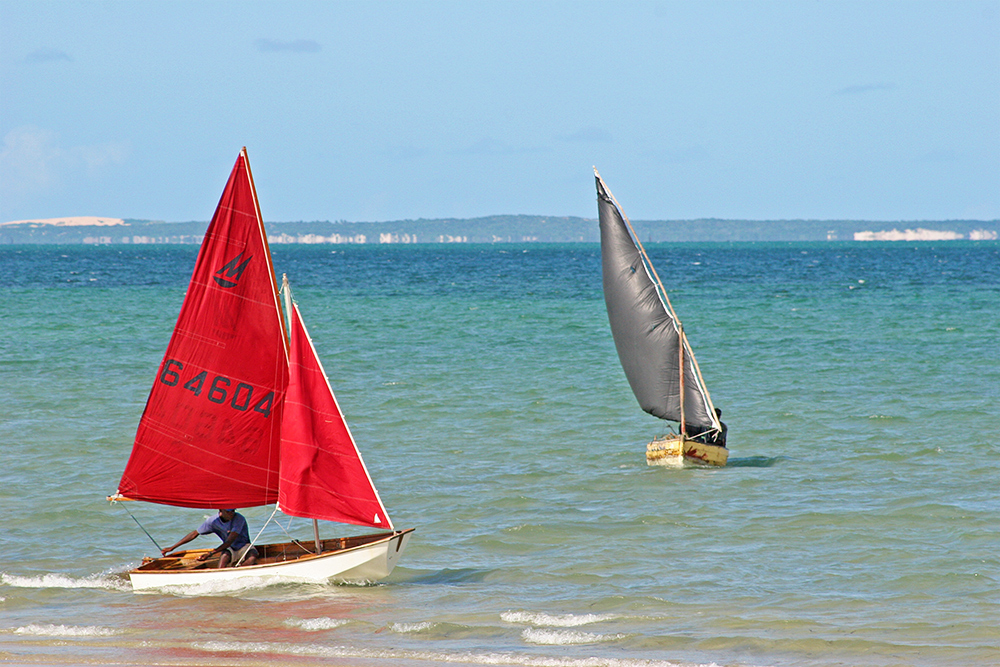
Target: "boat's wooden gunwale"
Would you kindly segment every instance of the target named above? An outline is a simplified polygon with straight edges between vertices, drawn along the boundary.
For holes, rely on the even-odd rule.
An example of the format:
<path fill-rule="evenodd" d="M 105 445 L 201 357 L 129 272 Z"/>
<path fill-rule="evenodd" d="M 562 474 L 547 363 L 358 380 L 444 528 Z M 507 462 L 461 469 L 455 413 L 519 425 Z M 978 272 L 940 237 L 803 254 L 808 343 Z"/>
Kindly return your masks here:
<path fill-rule="evenodd" d="M 291 563 L 324 558 L 342 554 L 374 545 L 384 541 L 388 541 L 415 530 L 411 529 L 328 539 L 322 540 L 322 553 L 318 554 L 310 551 L 304 544 L 293 542 L 276 543 L 256 546 L 261 555 L 257 564 L 239 567 L 241 571 L 249 572 L 265 570 Z M 194 549 L 177 552 L 173 556 L 150 559 L 129 572 L 154 575 L 159 574 L 166 575 L 180 573 L 212 572 L 218 570 L 219 556 L 200 561 L 196 559 L 211 549 Z"/>

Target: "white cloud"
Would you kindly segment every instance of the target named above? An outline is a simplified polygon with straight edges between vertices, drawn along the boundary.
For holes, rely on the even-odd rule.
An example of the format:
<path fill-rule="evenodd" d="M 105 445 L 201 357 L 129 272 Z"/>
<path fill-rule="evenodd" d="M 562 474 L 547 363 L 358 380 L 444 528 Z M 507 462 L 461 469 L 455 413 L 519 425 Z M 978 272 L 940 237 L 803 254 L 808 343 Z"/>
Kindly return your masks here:
<path fill-rule="evenodd" d="M 96 177 L 108 167 L 125 163 L 130 152 L 128 145 L 122 142 L 116 142 L 93 146 L 72 148 L 70 154 L 85 165 L 88 175 Z"/>
<path fill-rule="evenodd" d="M 72 62 L 73 58 L 64 51 L 51 48 L 40 48 L 28 54 L 25 58 L 25 63 L 34 64 L 63 61 L 66 62 Z"/>
<path fill-rule="evenodd" d="M 0 152 L 0 199 L 4 204 L 4 209 L 15 208 L 35 197 L 49 195 L 60 188 L 66 178 L 79 182 L 81 175 L 92 179 L 100 176 L 110 168 L 126 162 L 131 151 L 127 143 L 113 142 L 90 146 L 77 146 L 66 149 L 60 146 L 58 137 L 54 132 L 33 126 L 21 126 L 5 134 Z"/>
<path fill-rule="evenodd" d="M 55 180 L 62 159 L 60 150 L 56 145 L 54 133 L 32 126 L 23 126 L 8 132 L 3 141 L 3 146 L 0 150 L 0 192 L 5 198 L 9 196 L 22 197 L 44 192 Z"/>

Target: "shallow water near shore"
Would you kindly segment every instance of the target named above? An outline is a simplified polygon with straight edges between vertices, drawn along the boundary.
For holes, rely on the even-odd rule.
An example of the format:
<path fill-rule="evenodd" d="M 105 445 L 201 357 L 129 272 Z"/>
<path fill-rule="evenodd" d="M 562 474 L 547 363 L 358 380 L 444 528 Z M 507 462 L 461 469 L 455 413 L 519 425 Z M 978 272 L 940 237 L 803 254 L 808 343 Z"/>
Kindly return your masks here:
<path fill-rule="evenodd" d="M 1 450 L 0 661 L 7 664 L 254 665 L 529 665 L 565 667 L 680 665 L 1000 665 L 1000 425 L 1000 242 L 653 245 L 648 249 L 688 335 L 709 389 L 729 428 L 730 460 L 725 469 L 648 467 L 644 444 L 666 426 L 639 409 L 617 361 L 601 291 L 597 245 L 388 246 L 275 246 L 275 270 L 287 273 L 311 335 L 377 488 L 397 527 L 417 530 L 391 578 L 373 586 L 255 585 L 134 594 L 123 572 L 157 549 L 122 507 L 107 504 L 128 458 L 136 426 L 179 310 L 197 251 L 196 246 L 4 246 L 0 252 L 9 288 L 0 310 Z M 207 512 L 134 503 L 129 509 L 158 543 L 170 544 L 196 526 Z M 241 508 L 255 532 L 273 508 Z M 297 519 L 288 531 L 308 539 L 312 525 Z M 324 537 L 365 530 L 326 525 Z M 272 523 L 262 540 L 287 539 Z"/>

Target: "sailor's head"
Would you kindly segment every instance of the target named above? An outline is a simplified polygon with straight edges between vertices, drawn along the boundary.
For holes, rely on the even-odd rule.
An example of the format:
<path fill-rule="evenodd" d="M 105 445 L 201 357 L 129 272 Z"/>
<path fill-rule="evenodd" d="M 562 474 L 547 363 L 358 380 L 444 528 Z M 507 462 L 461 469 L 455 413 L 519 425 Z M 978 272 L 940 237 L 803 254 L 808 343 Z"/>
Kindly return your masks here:
<path fill-rule="evenodd" d="M 715 412 L 717 417 L 721 418 L 722 412 L 723 411 L 719 408 L 715 408 Z"/>
<path fill-rule="evenodd" d="M 237 510 L 235 509 L 219 509 L 219 515 L 223 520 L 228 521 L 232 519 L 235 514 Z"/>

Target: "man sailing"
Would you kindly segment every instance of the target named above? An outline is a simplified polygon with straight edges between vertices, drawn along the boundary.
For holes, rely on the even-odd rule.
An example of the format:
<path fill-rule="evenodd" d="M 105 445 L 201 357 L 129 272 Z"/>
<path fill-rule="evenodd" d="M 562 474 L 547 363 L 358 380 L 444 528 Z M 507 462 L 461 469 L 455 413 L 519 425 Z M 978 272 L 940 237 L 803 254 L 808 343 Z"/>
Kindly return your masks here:
<path fill-rule="evenodd" d="M 243 516 L 234 509 L 220 509 L 217 516 L 206 520 L 195 530 L 191 532 L 172 546 L 161 550 L 161 555 L 166 556 L 180 546 L 193 540 L 199 536 L 214 533 L 222 539 L 222 544 L 214 549 L 199 556 L 198 561 L 204 561 L 216 554 L 221 554 L 218 567 L 223 569 L 231 564 L 243 566 L 256 564 L 258 552 L 250 543 L 248 524 Z"/>

